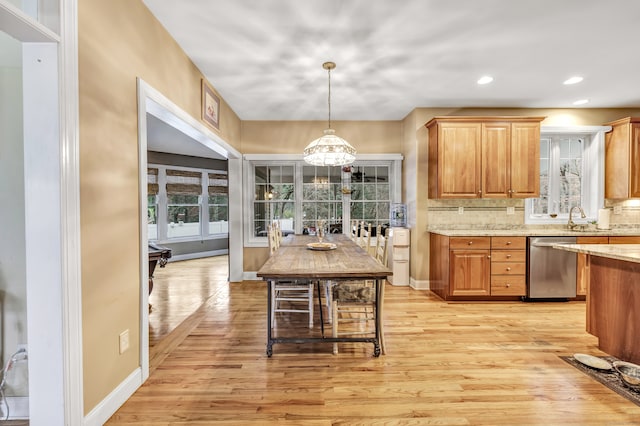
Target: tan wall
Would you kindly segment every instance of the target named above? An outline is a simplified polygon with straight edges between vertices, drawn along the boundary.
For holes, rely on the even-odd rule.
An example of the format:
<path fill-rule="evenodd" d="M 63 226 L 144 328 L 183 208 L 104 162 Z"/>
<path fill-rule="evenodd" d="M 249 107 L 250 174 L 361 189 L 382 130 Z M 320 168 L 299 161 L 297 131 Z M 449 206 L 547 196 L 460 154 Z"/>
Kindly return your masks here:
<path fill-rule="evenodd" d="M 194 117 L 200 119 L 201 80 L 202 75 L 139 0 L 116 0 L 110 1 L 86 0 L 79 3 L 80 174 L 81 214 L 84 392 L 85 413 L 89 412 L 139 366 L 140 290 L 138 162 L 136 76 L 140 77 Z M 232 145 L 238 145 L 241 122 L 222 99 L 220 115 L 221 136 Z M 130 334 L 130 349 L 120 356 L 118 349 L 118 335 L 127 328 Z"/>
<path fill-rule="evenodd" d="M 240 150 L 245 154 L 267 153 L 272 154 L 301 154 L 304 148 L 312 141 L 322 136 L 327 123 L 320 121 L 243 121 Z M 401 121 L 337 121 L 331 123 L 337 135 L 348 141 L 360 154 L 385 153 L 399 153 L 402 145 L 401 136 Z"/>
<path fill-rule="evenodd" d="M 424 126 L 434 116 L 454 115 L 473 116 L 509 115 L 524 116 L 543 116 L 548 117 L 542 122 L 542 126 L 602 125 L 610 121 L 629 116 L 636 116 L 640 114 L 640 109 L 494 109 L 472 108 L 417 108 L 405 120 L 409 120 L 414 126 L 412 136 L 405 135 L 406 144 L 412 140 L 416 149 L 404 148 L 405 165 L 414 163 L 418 165 L 415 176 L 416 194 L 415 208 L 409 210 L 410 217 L 415 216 L 416 229 L 412 228 L 411 277 L 420 281 L 429 279 L 428 257 L 429 253 L 429 240 L 427 226 L 434 224 L 476 225 L 481 224 L 524 224 L 524 201 L 518 200 L 428 200 L 428 166 L 427 155 L 428 135 Z M 616 219 L 621 223 L 628 223 L 640 217 L 636 208 L 628 213 L 618 218 L 612 217 L 612 224 Z M 472 208 L 462 216 L 452 213 L 459 206 Z M 516 215 L 506 215 L 506 206 L 516 206 Z M 411 177 L 404 177 L 410 181 L 406 185 L 411 185 Z M 479 209 L 474 213 L 473 208 Z"/>
<path fill-rule="evenodd" d="M 327 123 L 320 121 L 243 121 L 242 126 L 240 150 L 245 154 L 301 154 L 308 144 L 322 135 Z M 402 123 L 398 121 L 337 121 L 331 123 L 337 135 L 345 139 L 354 146 L 359 154 L 400 153 L 402 149 Z M 264 263 L 268 256 L 268 248 L 245 248 L 243 266 L 245 271 L 257 271 Z"/>

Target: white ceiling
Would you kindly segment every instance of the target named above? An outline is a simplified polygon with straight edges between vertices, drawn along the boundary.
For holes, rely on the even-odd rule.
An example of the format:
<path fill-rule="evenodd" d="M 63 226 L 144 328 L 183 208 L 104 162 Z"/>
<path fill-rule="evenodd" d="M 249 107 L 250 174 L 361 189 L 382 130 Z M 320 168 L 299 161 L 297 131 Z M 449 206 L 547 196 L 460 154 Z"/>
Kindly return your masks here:
<path fill-rule="evenodd" d="M 331 107 L 333 120 L 400 120 L 417 107 L 481 107 L 572 108 L 575 100 L 589 98 L 587 108 L 640 107 L 640 56 L 637 51 L 640 38 L 640 1 L 636 0 L 300 0 L 193 0 L 187 1 L 143 0 L 148 7 L 242 120 L 327 120 L 328 77 L 321 63 L 328 61 L 337 62 L 337 68 L 331 72 Z M 563 81 L 574 74 L 584 76 L 584 82 L 571 86 L 563 86 Z M 476 82 L 485 73 L 496 78 L 492 84 L 479 86 Z"/>

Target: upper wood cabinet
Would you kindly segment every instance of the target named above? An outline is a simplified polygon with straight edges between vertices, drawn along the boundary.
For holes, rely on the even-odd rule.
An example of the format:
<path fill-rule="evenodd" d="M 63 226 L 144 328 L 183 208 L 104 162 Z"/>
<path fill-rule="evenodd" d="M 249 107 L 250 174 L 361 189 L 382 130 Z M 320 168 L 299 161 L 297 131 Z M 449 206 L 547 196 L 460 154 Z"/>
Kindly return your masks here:
<path fill-rule="evenodd" d="M 426 124 L 429 135 L 429 198 L 525 198 L 539 196 L 539 173 L 540 123 L 545 117 L 455 117 L 435 117 Z"/>
<path fill-rule="evenodd" d="M 612 126 L 612 130 L 605 135 L 605 198 L 612 199 L 640 198 L 640 117 L 628 117 L 606 124 Z"/>

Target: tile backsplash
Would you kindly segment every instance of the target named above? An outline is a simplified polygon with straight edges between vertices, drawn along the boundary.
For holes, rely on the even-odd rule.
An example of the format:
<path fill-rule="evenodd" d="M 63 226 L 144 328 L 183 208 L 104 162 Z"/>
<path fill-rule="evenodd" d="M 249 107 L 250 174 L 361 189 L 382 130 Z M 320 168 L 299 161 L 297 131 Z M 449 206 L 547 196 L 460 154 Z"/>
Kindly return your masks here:
<path fill-rule="evenodd" d="M 428 199 L 427 204 L 427 223 L 429 227 L 437 227 L 449 225 L 456 227 L 467 225 L 471 227 L 486 226 L 494 228 L 502 226 L 506 228 L 525 225 L 524 216 L 524 199 L 497 199 L 467 200 L 463 199 L 453 200 Z M 627 226 L 631 225 L 640 226 L 640 200 L 605 200 L 605 207 L 613 210 L 610 222 L 612 226 Z"/>

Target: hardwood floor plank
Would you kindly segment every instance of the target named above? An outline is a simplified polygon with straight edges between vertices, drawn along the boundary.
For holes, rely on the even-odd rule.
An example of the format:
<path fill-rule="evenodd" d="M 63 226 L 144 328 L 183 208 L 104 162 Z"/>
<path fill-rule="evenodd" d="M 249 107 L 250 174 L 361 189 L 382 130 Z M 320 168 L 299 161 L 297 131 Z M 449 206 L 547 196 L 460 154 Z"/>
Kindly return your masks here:
<path fill-rule="evenodd" d="M 183 290 L 198 293 L 203 305 L 187 316 L 189 324 L 165 348 L 162 359 L 141 388 L 116 412 L 106 425 L 180 425 L 239 424 L 338 425 L 342 424 L 535 425 L 564 424 L 575 425 L 640 424 L 640 408 L 558 358 L 578 352 L 605 356 L 597 347 L 597 339 L 585 332 L 585 302 L 545 303 L 447 303 L 427 292 L 387 285 L 385 299 L 385 323 L 387 354 L 375 359 L 372 344 L 357 343 L 341 344 L 339 354 L 332 355 L 332 344 L 296 345 L 275 344 L 272 358 L 266 357 L 266 285 L 261 282 L 226 283 L 204 260 L 172 263 L 161 272 L 174 287 L 176 282 L 196 280 L 206 287 L 202 290 Z M 278 326 L 307 327 L 305 316 L 292 314 L 286 319 L 280 314 Z M 191 272 L 189 262 L 195 262 Z"/>

